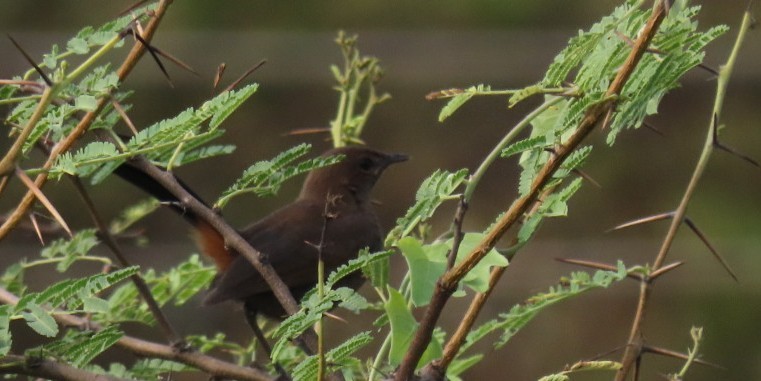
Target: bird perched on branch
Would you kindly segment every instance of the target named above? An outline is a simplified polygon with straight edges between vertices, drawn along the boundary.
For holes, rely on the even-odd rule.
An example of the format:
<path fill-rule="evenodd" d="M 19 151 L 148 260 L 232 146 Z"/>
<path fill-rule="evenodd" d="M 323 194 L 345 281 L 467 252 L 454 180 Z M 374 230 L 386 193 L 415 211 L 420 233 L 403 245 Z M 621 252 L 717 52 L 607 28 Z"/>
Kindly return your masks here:
<path fill-rule="evenodd" d="M 354 146 L 331 149 L 321 156 L 343 155 L 343 159 L 335 164 L 314 170 L 309 173 L 296 200 L 240 231 L 242 237 L 265 256 L 297 300 L 317 283 L 318 246 L 328 273 L 355 257 L 361 249 L 368 248 L 373 252 L 382 249 L 383 234 L 371 204 L 370 193 L 377 180 L 389 165 L 407 160 L 407 155 L 385 153 L 365 147 Z M 197 242 L 202 252 L 215 262 L 218 273 L 203 303 L 208 305 L 230 300 L 243 302 L 249 319 L 258 313 L 272 318 L 283 319 L 285 312 L 265 281 L 247 259 L 225 246 L 223 237 L 213 227 L 190 211 L 181 207 L 176 197 L 152 178 L 126 162 L 116 170 L 116 174 L 171 206 L 193 225 Z M 364 281 L 360 273 L 345 278 L 342 285 L 357 289 Z"/>

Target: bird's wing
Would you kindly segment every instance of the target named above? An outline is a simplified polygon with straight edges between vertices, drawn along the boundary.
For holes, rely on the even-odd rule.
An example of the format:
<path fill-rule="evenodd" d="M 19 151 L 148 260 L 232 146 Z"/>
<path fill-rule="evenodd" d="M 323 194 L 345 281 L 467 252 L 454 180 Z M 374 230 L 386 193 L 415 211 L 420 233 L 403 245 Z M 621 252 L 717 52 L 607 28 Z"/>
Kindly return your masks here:
<path fill-rule="evenodd" d="M 276 212 L 241 233 L 257 250 L 267 256 L 272 266 L 284 282 L 291 288 L 303 286 L 312 287 L 317 281 L 318 246 L 324 222 L 323 205 L 297 201 Z M 328 243 L 323 251 L 327 273 L 355 257 L 360 248 L 368 247 L 372 250 L 379 250 L 382 246 L 381 232 L 376 219 L 372 212 L 353 212 L 342 213 L 328 223 L 325 242 Z M 219 275 L 205 300 L 205 304 L 212 304 L 231 299 L 242 300 L 254 295 L 271 292 L 269 286 L 246 258 L 238 256 L 231 264 L 227 270 Z"/>

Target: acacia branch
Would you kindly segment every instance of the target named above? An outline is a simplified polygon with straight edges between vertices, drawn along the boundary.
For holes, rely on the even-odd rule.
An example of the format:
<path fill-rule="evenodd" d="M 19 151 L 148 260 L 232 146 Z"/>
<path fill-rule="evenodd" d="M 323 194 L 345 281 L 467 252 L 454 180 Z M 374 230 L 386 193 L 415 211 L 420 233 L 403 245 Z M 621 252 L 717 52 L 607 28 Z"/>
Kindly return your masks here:
<path fill-rule="evenodd" d="M 238 380 L 255 381 L 274 381 L 273 377 L 257 369 L 239 366 L 198 352 L 180 351 L 173 347 L 125 335 L 117 341 L 116 345 L 127 350 L 140 357 L 157 358 L 179 362 L 194 367 L 212 375 L 222 378 L 230 378 Z M 51 315 L 59 324 L 70 327 L 86 327 L 98 332 L 102 328 L 97 324 L 74 315 L 60 314 Z M 17 296 L 0 287 L 0 303 L 11 305 L 16 305 L 19 299 Z"/>
<path fill-rule="evenodd" d="M 714 104 L 707 134 L 703 149 L 677 209 L 675 211 L 668 230 L 652 266 L 652 271 L 656 272 L 662 267 L 670 250 L 679 227 L 685 219 L 687 209 L 699 181 L 715 148 L 715 137 L 727 87 L 738 54 L 746 33 L 750 29 L 752 17 L 750 12 L 746 10 L 732 51 L 726 63 L 720 70 Z M 645 279 L 641 284 L 637 308 L 630 332 L 627 345 L 621 361 L 622 366 L 616 375 L 615 381 L 624 381 L 632 369 L 639 361 L 643 352 L 643 324 L 652 284 L 649 280 Z"/>
<path fill-rule="evenodd" d="M 535 201 L 541 190 L 552 178 L 563 162 L 594 128 L 604 116 L 614 109 L 615 102 L 624 85 L 633 72 L 666 15 L 662 1 L 657 1 L 652 13 L 634 45 L 631 52 L 609 87 L 603 100 L 589 107 L 574 134 L 563 144 L 555 148 L 556 154 L 551 157 L 538 173 L 528 193 L 517 200 L 513 204 L 482 241 L 467 256 L 461 263 L 441 276 L 438 281 L 431 300 L 413 340 L 395 376 L 396 381 L 410 380 L 415 368 L 432 337 L 433 330 L 448 299 L 456 288 L 459 282 L 496 244 L 509 228 L 513 226 Z"/>
<path fill-rule="evenodd" d="M 41 189 L 47 181 L 48 176 L 47 172 L 54 164 L 59 156 L 64 153 L 86 132 L 105 106 L 111 100 L 111 89 L 106 94 L 102 95 L 98 100 L 95 110 L 86 113 L 74 129 L 61 141 L 54 146 L 48 158 L 42 167 L 42 171 L 35 179 L 35 186 Z M 32 192 L 28 191 L 11 214 L 0 227 L 0 241 L 4 238 L 19 222 L 35 202 L 35 197 Z M 120 84 L 125 80 L 145 51 L 145 46 L 139 43 L 134 45 L 127 57 L 117 72 Z M 150 41 L 172 0 L 161 0 L 150 21 L 147 25 L 142 36 L 144 40 Z"/>
<path fill-rule="evenodd" d="M 16 355 L 7 355 L 0 358 L 0 374 L 17 374 L 46 379 L 69 381 L 125 381 L 128 379 L 94 373 L 77 368 L 54 360 L 28 357 Z"/>

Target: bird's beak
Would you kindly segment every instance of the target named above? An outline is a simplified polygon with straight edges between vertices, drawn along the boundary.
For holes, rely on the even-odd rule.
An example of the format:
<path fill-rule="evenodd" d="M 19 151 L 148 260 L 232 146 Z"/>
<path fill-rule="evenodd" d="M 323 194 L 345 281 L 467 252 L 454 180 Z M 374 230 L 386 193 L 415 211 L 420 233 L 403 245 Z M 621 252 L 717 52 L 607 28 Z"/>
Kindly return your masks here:
<path fill-rule="evenodd" d="M 386 155 L 387 165 L 407 161 L 409 158 L 409 156 L 405 154 L 397 153 L 391 153 L 393 154 L 388 154 Z"/>

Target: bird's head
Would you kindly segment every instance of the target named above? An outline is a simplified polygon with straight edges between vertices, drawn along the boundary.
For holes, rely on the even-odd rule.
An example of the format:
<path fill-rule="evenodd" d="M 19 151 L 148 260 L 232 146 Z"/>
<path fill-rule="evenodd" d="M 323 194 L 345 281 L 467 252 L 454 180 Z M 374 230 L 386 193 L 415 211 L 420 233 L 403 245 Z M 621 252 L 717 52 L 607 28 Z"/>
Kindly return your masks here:
<path fill-rule="evenodd" d="M 370 192 L 379 177 L 389 165 L 407 160 L 409 156 L 402 154 L 391 154 L 382 152 L 362 146 L 352 146 L 332 149 L 322 154 L 322 157 L 335 156 L 339 155 L 343 158 L 338 163 L 311 171 L 305 181 L 299 198 L 318 198 L 324 201 L 328 194 L 352 197 L 358 203 L 363 203 L 369 201 Z"/>

